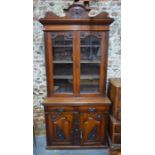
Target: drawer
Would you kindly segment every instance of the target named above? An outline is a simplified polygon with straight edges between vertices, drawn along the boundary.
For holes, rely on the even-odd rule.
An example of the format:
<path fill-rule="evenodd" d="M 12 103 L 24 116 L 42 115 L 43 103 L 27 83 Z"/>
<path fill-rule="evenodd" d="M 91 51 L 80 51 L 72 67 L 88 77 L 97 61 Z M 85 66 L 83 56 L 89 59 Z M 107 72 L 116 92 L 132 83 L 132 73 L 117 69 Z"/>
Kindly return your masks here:
<path fill-rule="evenodd" d="M 106 111 L 109 110 L 109 107 L 107 106 L 83 106 L 79 107 L 79 109 L 80 111 L 91 112 Z"/>
<path fill-rule="evenodd" d="M 112 135 L 112 136 L 111 140 L 112 138 L 112 143 L 115 144 L 121 144 L 121 135 L 119 134 L 116 134 Z"/>
<path fill-rule="evenodd" d="M 74 109 L 74 107 L 71 107 L 67 106 L 69 107 L 61 106 L 48 106 L 44 108 L 45 110 L 45 112 L 63 112 L 67 111 L 65 112 L 69 111 L 73 111 Z"/>
<path fill-rule="evenodd" d="M 121 121 L 121 109 L 118 109 L 116 115 L 117 116 L 115 116 L 118 121 Z"/>
<path fill-rule="evenodd" d="M 109 127 L 109 132 L 111 136 L 115 134 L 121 134 L 121 123 L 114 118 L 114 117 L 110 115 L 110 120 L 109 124 L 110 122 Z"/>
<path fill-rule="evenodd" d="M 114 130 L 115 133 L 121 133 L 121 125 L 115 125 Z"/>

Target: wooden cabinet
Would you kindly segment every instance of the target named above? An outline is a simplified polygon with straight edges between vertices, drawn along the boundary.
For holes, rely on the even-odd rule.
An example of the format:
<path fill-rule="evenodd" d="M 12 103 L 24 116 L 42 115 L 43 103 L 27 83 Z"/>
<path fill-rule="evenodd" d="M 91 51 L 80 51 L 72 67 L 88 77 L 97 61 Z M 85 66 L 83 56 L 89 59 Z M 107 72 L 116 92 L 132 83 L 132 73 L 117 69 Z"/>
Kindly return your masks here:
<path fill-rule="evenodd" d="M 75 101 L 74 97 L 59 97 L 61 98 L 55 97 L 50 97 L 45 100 L 44 106 L 45 105 L 46 130 L 47 136 L 47 148 L 70 148 L 72 145 L 72 148 L 84 148 L 89 146 L 96 147 L 103 147 L 107 146 L 106 137 L 106 129 L 108 117 L 108 112 L 110 105 L 110 100 L 106 97 L 101 97 L 96 100 L 98 101 L 93 101 L 94 100 L 90 97 L 86 97 L 88 98 L 86 101 L 84 97 L 77 98 Z M 94 106 L 94 102 L 97 104 Z"/>
<path fill-rule="evenodd" d="M 109 82 L 109 90 L 108 94 L 110 99 L 111 99 L 112 103 L 112 114 L 116 119 L 120 121 L 121 119 L 121 79 L 119 78 L 112 78 L 114 79 L 110 79 Z"/>
<path fill-rule="evenodd" d="M 47 74 L 47 97 L 44 102 L 46 124 L 47 144 L 47 148 L 70 148 L 101 147 L 105 146 L 107 142 L 105 134 L 107 129 L 107 117 L 111 102 L 106 95 L 106 75 L 108 40 L 109 25 L 113 22 L 113 18 L 108 17 L 108 13 L 104 12 L 93 18 L 88 16 L 89 9 L 81 5 L 72 5 L 65 11 L 66 15 L 65 17 L 58 17 L 51 12 L 47 12 L 44 18 L 40 19 L 40 21 L 43 25 L 45 44 L 46 76 Z"/>
<path fill-rule="evenodd" d="M 108 93 L 110 100 L 111 98 L 112 104 L 111 109 L 111 113 L 109 117 L 109 136 L 108 140 L 110 145 L 111 152 L 116 152 L 121 150 L 121 79 L 119 78 L 114 78 L 109 80 L 109 89 Z"/>

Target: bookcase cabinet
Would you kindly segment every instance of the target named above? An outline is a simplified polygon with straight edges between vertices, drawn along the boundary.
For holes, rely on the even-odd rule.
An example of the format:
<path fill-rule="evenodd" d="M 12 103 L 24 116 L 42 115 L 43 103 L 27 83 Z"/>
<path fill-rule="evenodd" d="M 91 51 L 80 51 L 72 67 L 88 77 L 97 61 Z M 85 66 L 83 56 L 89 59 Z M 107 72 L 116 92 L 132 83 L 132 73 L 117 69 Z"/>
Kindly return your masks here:
<path fill-rule="evenodd" d="M 47 12 L 44 18 L 39 20 L 43 25 L 45 44 L 46 76 L 47 74 L 47 97 L 44 102 L 46 124 L 47 148 L 51 149 L 56 148 L 84 148 L 88 147 L 90 148 L 105 147 L 107 144 L 106 134 L 107 126 L 107 117 L 111 102 L 106 95 L 106 80 L 107 60 L 108 38 L 109 26 L 113 21 L 105 11 L 94 17 L 89 17 L 88 15 L 89 9 L 77 4 L 71 6 L 65 10 L 66 16 L 64 17 L 58 17 L 51 12 Z"/>

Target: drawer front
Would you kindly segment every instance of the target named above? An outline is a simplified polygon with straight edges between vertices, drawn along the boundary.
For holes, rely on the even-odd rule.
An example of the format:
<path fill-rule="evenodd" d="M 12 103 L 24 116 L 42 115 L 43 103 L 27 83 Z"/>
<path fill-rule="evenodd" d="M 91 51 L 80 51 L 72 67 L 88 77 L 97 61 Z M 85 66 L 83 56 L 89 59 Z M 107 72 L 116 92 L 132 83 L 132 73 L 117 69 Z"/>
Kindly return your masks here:
<path fill-rule="evenodd" d="M 74 109 L 74 107 L 70 107 L 70 106 L 67 107 L 63 106 L 48 106 L 44 108 L 45 110 L 45 112 L 62 112 L 73 111 Z"/>
<path fill-rule="evenodd" d="M 118 107 L 121 108 L 121 88 L 119 88 L 118 91 Z"/>
<path fill-rule="evenodd" d="M 111 84 L 109 86 L 109 92 L 108 93 L 110 98 L 113 103 L 117 102 L 116 101 L 116 98 L 115 100 L 116 97 L 115 98 L 116 95 L 116 91 L 115 87 Z"/>
<path fill-rule="evenodd" d="M 115 134 L 121 134 L 121 123 L 115 120 L 113 116 L 110 116 L 110 121 L 109 128 L 109 132 L 111 136 L 111 137 Z"/>
<path fill-rule="evenodd" d="M 121 125 L 115 125 L 115 128 L 114 126 L 115 133 L 121 133 Z"/>
<path fill-rule="evenodd" d="M 83 106 L 79 107 L 80 112 L 81 111 L 90 112 L 90 113 L 92 112 L 96 112 L 103 111 L 101 112 L 109 110 L 109 107 L 107 106 Z"/>
<path fill-rule="evenodd" d="M 115 133 L 112 137 L 112 142 L 115 144 L 121 144 L 121 135 L 119 134 L 116 135 Z"/>
<path fill-rule="evenodd" d="M 118 121 L 121 121 L 121 109 L 118 109 L 115 116 Z"/>
<path fill-rule="evenodd" d="M 111 98 L 112 104 L 112 113 L 118 120 L 122 119 L 120 117 L 121 101 L 121 87 L 117 87 L 115 86 L 111 83 L 110 82 L 109 87 L 108 93 L 110 100 Z"/>

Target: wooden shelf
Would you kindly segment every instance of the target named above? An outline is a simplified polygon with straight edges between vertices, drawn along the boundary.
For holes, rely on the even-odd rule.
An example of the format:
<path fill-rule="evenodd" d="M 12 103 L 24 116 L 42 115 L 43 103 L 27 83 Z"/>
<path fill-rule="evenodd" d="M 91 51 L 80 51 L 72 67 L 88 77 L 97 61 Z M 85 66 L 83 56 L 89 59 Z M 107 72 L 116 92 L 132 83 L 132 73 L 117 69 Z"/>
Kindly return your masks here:
<path fill-rule="evenodd" d="M 81 60 L 80 63 L 101 63 L 101 61 L 99 60 Z"/>
<path fill-rule="evenodd" d="M 59 60 L 54 60 L 53 62 L 54 64 L 58 64 L 61 63 L 59 64 L 63 63 L 61 64 L 69 63 L 73 63 L 73 61 L 69 60 L 63 60 L 65 61 Z M 101 63 L 101 61 L 99 60 L 81 60 L 80 63 Z"/>
<path fill-rule="evenodd" d="M 82 75 L 81 74 L 80 79 L 91 79 L 89 80 L 94 79 L 98 79 L 101 77 L 98 75 Z M 56 79 L 73 79 L 73 76 L 71 75 L 54 75 L 53 78 Z"/>
<path fill-rule="evenodd" d="M 73 63 L 73 61 L 69 60 L 67 61 L 66 59 L 65 61 L 59 60 L 55 60 L 54 59 L 53 64 L 60 64 Z"/>
<path fill-rule="evenodd" d="M 63 47 L 61 48 L 68 47 L 73 47 L 73 45 L 53 45 L 52 47 L 56 48 L 57 47 Z"/>
<path fill-rule="evenodd" d="M 53 78 L 56 79 L 73 79 L 73 76 L 71 75 L 54 75 Z"/>
<path fill-rule="evenodd" d="M 99 79 L 101 77 L 98 75 L 80 75 L 80 79 Z"/>
<path fill-rule="evenodd" d="M 102 47 L 99 45 L 81 45 L 81 47 Z"/>

